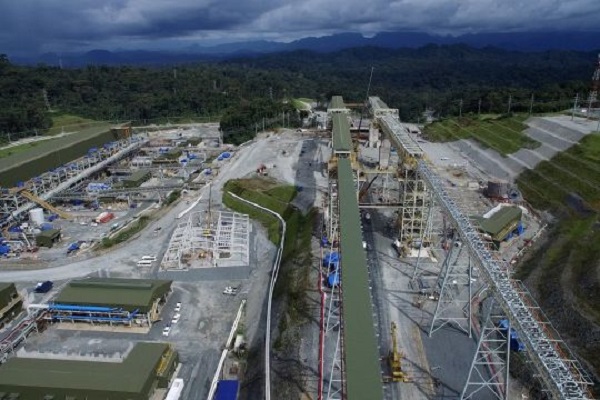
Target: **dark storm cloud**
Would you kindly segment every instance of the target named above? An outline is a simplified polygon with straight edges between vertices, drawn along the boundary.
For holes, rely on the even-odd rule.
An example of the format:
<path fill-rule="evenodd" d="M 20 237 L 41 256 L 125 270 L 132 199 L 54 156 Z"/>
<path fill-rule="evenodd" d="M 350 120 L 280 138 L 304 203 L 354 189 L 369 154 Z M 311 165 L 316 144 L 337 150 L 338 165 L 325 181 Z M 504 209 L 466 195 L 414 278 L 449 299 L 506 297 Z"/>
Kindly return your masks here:
<path fill-rule="evenodd" d="M 66 50 L 76 50 L 87 47 L 139 45 L 170 43 L 175 39 L 200 40 L 204 38 L 225 40 L 263 37 L 278 39 L 288 39 L 309 35 L 319 35 L 342 31 L 359 31 L 369 33 L 385 30 L 413 30 L 442 33 L 457 33 L 489 31 L 542 30 L 576 29 L 581 30 L 597 30 L 597 18 L 600 14 L 600 1 L 596 0 L 346 0 L 181 0 L 174 1 L 153 0 L 4 0 L 0 6 L 0 52 Z"/>

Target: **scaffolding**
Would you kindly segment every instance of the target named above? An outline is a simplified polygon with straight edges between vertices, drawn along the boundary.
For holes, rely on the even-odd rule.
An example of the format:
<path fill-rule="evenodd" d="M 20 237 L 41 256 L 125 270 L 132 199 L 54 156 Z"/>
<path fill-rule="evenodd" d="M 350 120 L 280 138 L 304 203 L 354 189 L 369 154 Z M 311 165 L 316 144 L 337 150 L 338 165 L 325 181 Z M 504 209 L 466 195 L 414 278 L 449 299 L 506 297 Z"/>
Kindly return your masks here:
<path fill-rule="evenodd" d="M 162 261 L 161 265 L 163 269 L 182 270 L 197 267 L 222 267 L 249 266 L 249 237 L 251 226 L 248 215 L 229 212 L 206 211 L 191 212 L 187 221 L 178 224 L 172 236 Z"/>

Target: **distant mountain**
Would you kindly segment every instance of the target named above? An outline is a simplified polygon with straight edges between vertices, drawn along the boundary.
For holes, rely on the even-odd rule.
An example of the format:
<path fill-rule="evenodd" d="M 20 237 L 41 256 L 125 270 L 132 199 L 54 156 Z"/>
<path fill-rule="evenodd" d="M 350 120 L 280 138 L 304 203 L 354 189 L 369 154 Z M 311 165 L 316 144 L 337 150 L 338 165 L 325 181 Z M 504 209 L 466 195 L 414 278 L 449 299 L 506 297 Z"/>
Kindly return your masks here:
<path fill-rule="evenodd" d="M 351 48 L 368 46 L 394 49 L 401 48 L 417 48 L 432 44 L 442 45 L 463 44 L 476 48 L 493 47 L 507 50 L 524 51 L 570 50 L 579 51 L 600 50 L 600 32 L 528 32 L 467 34 L 459 36 L 444 36 L 418 32 L 381 32 L 370 38 L 365 37 L 358 33 L 343 33 L 320 37 L 308 37 L 287 43 L 268 41 L 254 41 L 229 43 L 213 46 L 203 46 L 196 44 L 183 49 L 170 51 L 142 50 L 126 51 L 93 50 L 85 53 L 71 53 L 59 55 L 52 53 L 26 58 L 10 58 L 17 64 L 33 64 L 42 63 L 67 67 L 77 67 L 90 64 L 113 65 L 161 65 L 226 59 L 297 50 L 307 50 L 325 53 Z"/>

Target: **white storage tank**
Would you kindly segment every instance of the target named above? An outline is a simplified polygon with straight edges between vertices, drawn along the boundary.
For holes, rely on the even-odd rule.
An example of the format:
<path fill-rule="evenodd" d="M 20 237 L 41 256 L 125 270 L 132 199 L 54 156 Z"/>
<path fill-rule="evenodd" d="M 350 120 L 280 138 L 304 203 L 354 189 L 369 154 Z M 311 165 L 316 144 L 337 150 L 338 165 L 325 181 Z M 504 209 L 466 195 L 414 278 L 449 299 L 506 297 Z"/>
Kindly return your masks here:
<path fill-rule="evenodd" d="M 42 208 L 34 208 L 29 211 L 29 219 L 32 225 L 40 227 L 39 226 L 44 223 L 44 213 Z"/>

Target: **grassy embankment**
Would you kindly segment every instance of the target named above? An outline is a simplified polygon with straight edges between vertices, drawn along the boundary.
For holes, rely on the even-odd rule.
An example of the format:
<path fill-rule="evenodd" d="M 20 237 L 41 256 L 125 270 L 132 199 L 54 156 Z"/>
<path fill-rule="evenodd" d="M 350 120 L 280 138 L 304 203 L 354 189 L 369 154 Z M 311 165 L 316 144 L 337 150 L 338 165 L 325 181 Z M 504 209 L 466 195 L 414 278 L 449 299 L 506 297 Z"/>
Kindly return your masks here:
<path fill-rule="evenodd" d="M 526 136 L 522 132 L 526 127 L 523 122 L 527 119 L 527 115 L 516 115 L 512 116 L 484 116 L 480 118 L 465 117 L 459 118 L 451 118 L 436 122 L 425 126 L 424 131 L 425 136 L 430 140 L 436 142 L 440 142 L 451 141 L 461 139 L 474 139 L 484 147 L 493 149 L 504 156 L 515 152 L 522 148 L 534 148 L 540 145 L 538 142 Z"/>
<path fill-rule="evenodd" d="M 52 127 L 44 131 L 39 131 L 40 136 L 55 136 L 63 132 L 72 132 L 91 127 L 100 122 L 68 114 L 52 114 Z M 0 149 L 0 158 L 19 153 L 24 152 L 38 145 L 39 141 L 32 142 Z M 43 141 L 45 142 L 53 139 L 48 139 Z"/>
<path fill-rule="evenodd" d="M 279 334 L 274 343 L 275 350 L 283 350 L 298 340 L 298 330 L 287 328 L 301 324 L 305 321 L 307 308 L 306 297 L 306 291 L 309 287 L 309 276 L 311 261 L 310 247 L 313 223 L 316 213 L 312 212 L 304 215 L 290 203 L 297 194 L 295 187 L 279 185 L 276 181 L 269 179 L 256 178 L 250 179 L 234 180 L 227 182 L 224 188 L 223 202 L 228 207 L 238 212 L 248 214 L 251 218 L 260 222 L 267 230 L 269 239 L 278 246 L 280 242 L 280 233 L 279 220 L 270 214 L 244 203 L 228 195 L 229 191 L 243 198 L 279 213 L 286 221 L 286 233 L 282 263 L 276 287 L 273 296 L 285 304 L 282 308 L 282 314 L 279 320 Z"/>
<path fill-rule="evenodd" d="M 600 226 L 597 213 L 600 209 L 600 135 L 593 134 L 587 136 L 577 145 L 547 161 L 542 162 L 535 169 L 523 172 L 517 182 L 524 196 L 534 208 L 551 212 L 558 220 L 549 227 L 546 241 L 522 262 L 515 277 L 526 281 L 534 291 L 540 304 L 564 337 L 574 344 L 579 354 L 600 374 L 600 344 L 594 336 L 600 329 L 600 233 Z M 579 210 L 567 206 L 567 195 L 575 193 L 582 197 L 585 203 Z"/>

